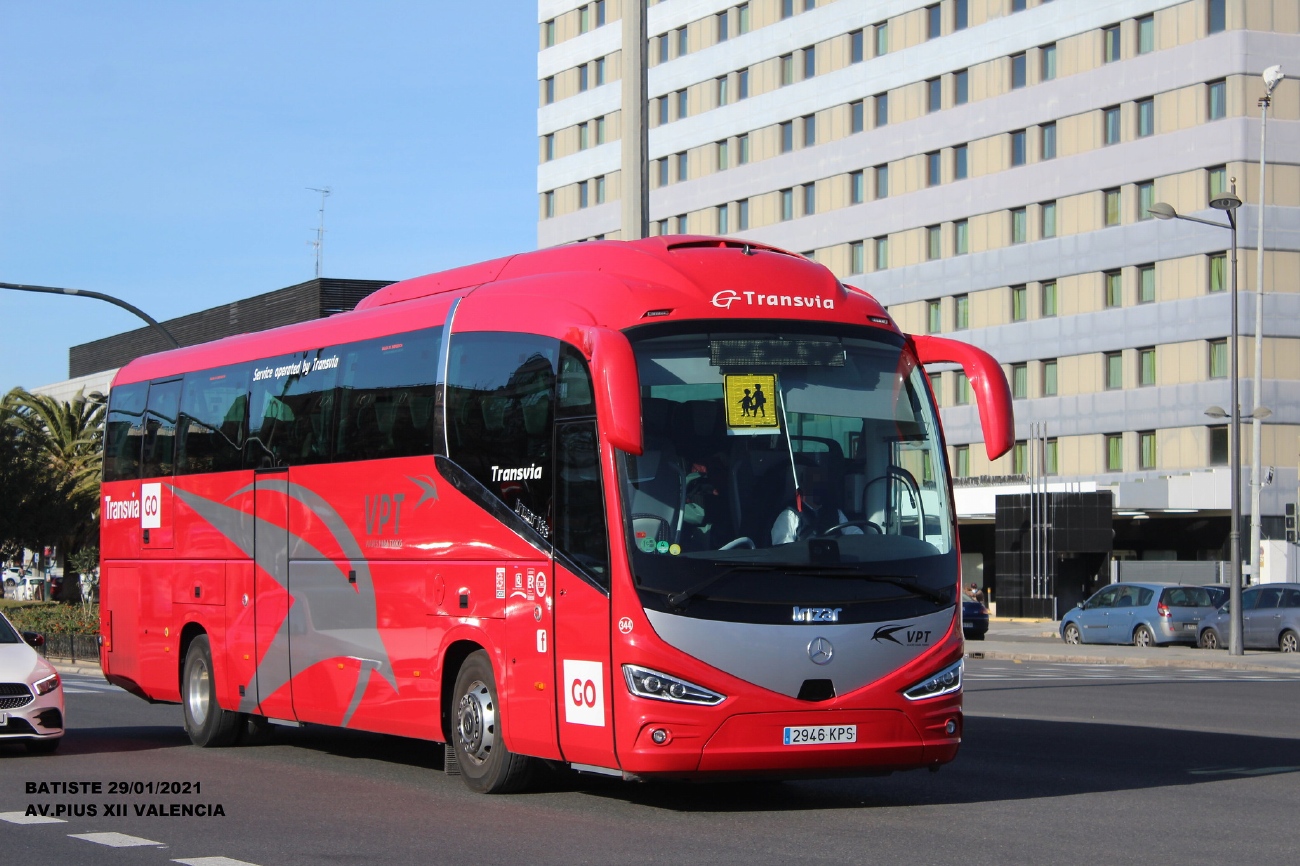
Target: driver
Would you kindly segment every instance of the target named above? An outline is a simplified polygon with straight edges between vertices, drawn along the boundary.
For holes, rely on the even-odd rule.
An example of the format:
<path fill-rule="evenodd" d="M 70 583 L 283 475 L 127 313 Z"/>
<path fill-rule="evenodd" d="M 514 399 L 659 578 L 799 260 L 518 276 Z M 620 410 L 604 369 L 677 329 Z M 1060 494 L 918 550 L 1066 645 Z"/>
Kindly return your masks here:
<path fill-rule="evenodd" d="M 848 521 L 846 515 L 836 507 L 829 506 L 829 488 L 824 471 L 818 467 L 810 467 L 803 471 L 800 485 L 796 491 L 794 503 L 783 510 L 777 517 L 772 528 L 772 542 L 774 546 L 814 537 Z M 844 534 L 862 534 L 862 529 L 855 526 L 846 526 L 840 531 Z"/>

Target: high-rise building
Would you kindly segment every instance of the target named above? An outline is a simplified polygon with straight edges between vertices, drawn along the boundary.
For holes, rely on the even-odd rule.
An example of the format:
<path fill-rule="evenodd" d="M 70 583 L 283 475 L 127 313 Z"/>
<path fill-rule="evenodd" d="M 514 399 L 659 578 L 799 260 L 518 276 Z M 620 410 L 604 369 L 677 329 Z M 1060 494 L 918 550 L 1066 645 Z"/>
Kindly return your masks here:
<path fill-rule="evenodd" d="M 1046 429 L 1037 450 L 1025 442 L 990 464 L 981 449 L 978 419 L 959 370 L 933 372 L 967 536 L 992 514 L 994 494 L 1014 489 L 1034 463 L 1060 488 L 1114 491 L 1117 555 L 1156 559 L 1224 559 L 1230 495 L 1227 424 L 1204 410 L 1229 405 L 1230 231 L 1184 221 L 1151 219 L 1149 206 L 1165 201 L 1181 214 L 1224 221 L 1208 202 L 1235 182 L 1238 196 L 1241 403 L 1251 413 L 1259 176 L 1261 71 L 1300 56 L 1300 2 L 1289 0 L 661 0 L 648 8 L 650 233 L 728 234 L 799 251 L 882 301 L 905 332 L 945 334 L 983 346 L 1004 362 L 1023 440 L 1037 421 Z M 539 245 L 620 237 L 621 0 L 539 0 Z M 1300 83 L 1289 77 L 1275 89 L 1269 115 L 1265 226 L 1262 403 L 1273 412 L 1263 423 L 1261 463 L 1273 482 L 1263 491 L 1264 536 L 1282 538 L 1284 503 L 1296 500 L 1300 411 Z M 1251 426 L 1243 421 L 1243 502 L 1249 505 Z"/>

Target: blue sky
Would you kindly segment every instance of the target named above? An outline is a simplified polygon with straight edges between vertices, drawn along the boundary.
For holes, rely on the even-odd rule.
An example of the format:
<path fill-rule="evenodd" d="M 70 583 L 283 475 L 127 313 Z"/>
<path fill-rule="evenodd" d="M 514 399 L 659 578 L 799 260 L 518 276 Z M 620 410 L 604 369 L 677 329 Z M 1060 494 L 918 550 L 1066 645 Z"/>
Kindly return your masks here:
<path fill-rule="evenodd" d="M 161 320 L 311 279 L 319 197 L 306 188 L 328 186 L 323 276 L 396 280 L 536 247 L 536 4 L 525 0 L 349 2 L 16 2 L 0 4 L 0 281 L 89 289 L 120 296 Z M 0 292 L 0 391 L 66 379 L 68 346 L 135 328 L 139 320 L 101 301 Z"/>

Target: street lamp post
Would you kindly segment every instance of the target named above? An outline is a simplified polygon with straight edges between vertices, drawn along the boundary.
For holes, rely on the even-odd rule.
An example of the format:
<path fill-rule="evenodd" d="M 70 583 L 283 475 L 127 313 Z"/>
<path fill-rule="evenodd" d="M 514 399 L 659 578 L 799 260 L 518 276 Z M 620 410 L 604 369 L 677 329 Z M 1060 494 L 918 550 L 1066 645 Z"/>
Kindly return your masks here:
<path fill-rule="evenodd" d="M 171 348 L 180 348 L 179 343 L 171 333 L 160 323 L 130 303 L 106 294 L 86 290 L 18 284 L 0 282 L 0 289 L 38 293 L 87 297 L 108 302 L 132 313 L 143 320 L 164 338 Z"/>
<path fill-rule="evenodd" d="M 1237 226 L 1235 212 L 1242 202 L 1235 192 L 1235 178 L 1231 178 L 1231 191 L 1221 193 L 1210 200 L 1210 207 L 1227 212 L 1228 224 L 1178 214 L 1170 204 L 1162 202 L 1152 205 L 1148 212 L 1160 220 L 1179 219 L 1230 229 L 1232 239 L 1231 257 L 1230 320 L 1230 444 L 1231 520 L 1229 540 L 1231 561 L 1230 586 L 1230 632 L 1229 651 L 1231 655 L 1243 655 L 1242 633 L 1243 621 L 1241 606 L 1242 564 L 1240 543 L 1241 486 L 1239 377 L 1238 366 L 1238 325 Z"/>

